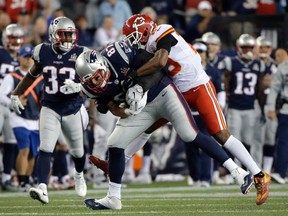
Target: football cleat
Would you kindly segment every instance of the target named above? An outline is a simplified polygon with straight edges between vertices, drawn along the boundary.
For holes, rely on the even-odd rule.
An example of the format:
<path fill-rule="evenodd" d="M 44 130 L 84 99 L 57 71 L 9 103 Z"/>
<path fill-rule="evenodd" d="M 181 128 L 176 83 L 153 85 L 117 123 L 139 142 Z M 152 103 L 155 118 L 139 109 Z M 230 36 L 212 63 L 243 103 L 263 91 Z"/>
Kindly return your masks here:
<path fill-rule="evenodd" d="M 14 191 L 12 192 L 17 191 L 18 191 L 18 187 L 14 186 L 11 182 L 12 181 L 8 180 L 4 182 L 1 184 L 1 186 L 3 191 L 12 191 L 10 192 Z"/>
<path fill-rule="evenodd" d="M 263 171 L 264 177 L 254 177 L 255 187 L 257 191 L 257 193 L 256 204 L 259 205 L 263 204 L 267 199 L 268 198 L 269 186 L 271 179 L 270 175 Z"/>
<path fill-rule="evenodd" d="M 42 183 L 36 188 L 33 187 L 29 189 L 29 193 L 31 198 L 34 199 L 38 200 L 39 201 L 44 204 L 47 204 L 49 202 L 47 189 L 47 185 L 43 183 Z"/>
<path fill-rule="evenodd" d="M 103 171 L 105 176 L 108 176 L 109 174 L 109 166 L 108 161 L 104 160 L 102 160 L 99 158 L 95 156 L 91 155 L 88 158 L 90 163 L 92 164 Z"/>
<path fill-rule="evenodd" d="M 248 173 L 244 178 L 244 182 L 241 186 L 240 188 L 243 194 L 248 194 L 254 183 L 253 179 L 253 175 L 252 177 L 251 173 Z"/>
<path fill-rule="evenodd" d="M 78 196 L 79 195 L 81 197 L 85 197 L 87 193 L 87 187 L 84 177 L 83 172 L 79 173 L 74 169 L 74 176 L 75 186 L 75 190 Z"/>
<path fill-rule="evenodd" d="M 232 176 L 237 182 L 240 186 L 241 191 L 243 194 L 247 194 L 250 190 L 253 184 L 253 178 L 251 174 L 243 169 L 239 167 L 235 168 L 237 169 L 232 170 L 231 174 Z"/>
<path fill-rule="evenodd" d="M 84 204 L 89 208 L 95 210 L 110 210 L 108 209 L 114 210 L 118 210 L 122 209 L 122 205 L 121 200 L 115 197 L 116 196 L 111 196 L 107 195 L 107 196 L 101 199 L 97 200 L 92 198 L 93 199 L 88 199 L 84 200 Z"/>

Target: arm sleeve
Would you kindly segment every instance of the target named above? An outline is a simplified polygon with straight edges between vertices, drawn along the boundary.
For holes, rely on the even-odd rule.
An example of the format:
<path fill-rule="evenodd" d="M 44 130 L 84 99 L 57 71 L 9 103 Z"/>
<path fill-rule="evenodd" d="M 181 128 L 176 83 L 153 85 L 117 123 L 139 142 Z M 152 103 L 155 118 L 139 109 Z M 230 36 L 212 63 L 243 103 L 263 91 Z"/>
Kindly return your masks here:
<path fill-rule="evenodd" d="M 143 88 L 144 92 L 148 90 L 155 85 L 161 80 L 164 75 L 164 73 L 165 69 L 163 69 L 159 71 L 154 71 L 156 72 L 152 74 L 147 76 L 138 77 L 136 78 L 136 82 Z M 145 50 L 141 50 L 137 56 L 137 57 L 134 63 L 135 68 L 137 68 L 141 66 L 150 60 L 154 55 L 150 53 Z"/>
<path fill-rule="evenodd" d="M 172 34 L 169 34 L 160 39 L 157 43 L 157 50 L 162 49 L 164 49 L 168 51 L 169 53 L 170 51 L 172 46 L 176 45 L 178 41 L 174 38 Z"/>

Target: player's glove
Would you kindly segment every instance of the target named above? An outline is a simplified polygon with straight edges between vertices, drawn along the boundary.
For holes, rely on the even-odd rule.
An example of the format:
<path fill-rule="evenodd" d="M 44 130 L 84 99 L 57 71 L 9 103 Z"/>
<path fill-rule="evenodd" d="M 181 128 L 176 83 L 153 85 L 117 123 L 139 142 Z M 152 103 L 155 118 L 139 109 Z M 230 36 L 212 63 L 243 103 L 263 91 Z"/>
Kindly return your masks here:
<path fill-rule="evenodd" d="M 137 102 L 141 100 L 144 94 L 143 88 L 139 85 L 137 84 L 133 86 L 128 89 L 126 93 L 125 99 L 128 105 L 129 105 L 133 102 L 131 101 L 135 101 Z"/>
<path fill-rule="evenodd" d="M 136 71 L 131 69 L 127 74 L 124 80 L 124 81 L 121 82 L 121 85 L 124 92 L 125 92 L 131 87 L 135 84 L 135 79 L 137 75 Z"/>
<path fill-rule="evenodd" d="M 125 109 L 125 113 L 128 115 L 136 115 L 140 113 L 143 109 L 145 106 L 147 102 L 147 92 L 145 92 L 142 98 L 140 98 L 142 99 L 137 101 L 135 100 L 131 101 L 130 105 L 129 103 L 129 108 L 127 108 Z"/>
<path fill-rule="evenodd" d="M 12 95 L 10 96 L 11 102 L 11 109 L 17 113 L 17 114 L 21 114 L 21 113 L 20 109 L 24 110 L 24 107 L 21 102 L 18 96 L 19 95 Z"/>
<path fill-rule="evenodd" d="M 61 86 L 60 88 L 60 92 L 62 92 L 64 94 L 70 94 L 79 93 L 81 90 L 81 85 L 80 83 L 76 83 L 72 80 L 68 79 L 67 78 L 64 82 L 65 85 Z"/>

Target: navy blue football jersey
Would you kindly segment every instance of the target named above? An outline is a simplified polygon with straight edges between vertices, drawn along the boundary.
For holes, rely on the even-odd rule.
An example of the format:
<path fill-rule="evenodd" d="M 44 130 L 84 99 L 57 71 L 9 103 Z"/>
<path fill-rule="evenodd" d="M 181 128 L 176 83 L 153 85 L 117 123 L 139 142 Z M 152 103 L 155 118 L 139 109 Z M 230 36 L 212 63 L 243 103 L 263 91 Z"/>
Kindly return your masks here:
<path fill-rule="evenodd" d="M 218 56 L 217 54 L 212 62 L 210 61 L 209 63 L 214 67 L 218 69 L 221 73 L 221 75 L 223 74 L 225 66 L 225 58 L 227 58 L 227 56 L 220 54 Z"/>
<path fill-rule="evenodd" d="M 204 69 L 207 74 L 210 78 L 210 79 L 214 85 L 215 87 L 216 93 L 220 92 L 224 90 L 223 88 L 221 76 L 221 72 L 219 70 L 209 63 L 207 63 L 206 67 Z"/>
<path fill-rule="evenodd" d="M 269 74 L 271 75 L 277 72 L 277 68 L 276 63 L 274 60 L 275 59 L 269 58 L 268 62 L 266 63 L 265 64 L 266 68 L 265 69 L 265 74 Z"/>
<path fill-rule="evenodd" d="M 276 63 L 274 60 L 275 59 L 269 58 L 268 62 L 266 63 L 265 64 L 266 68 L 265 69 L 265 75 L 267 74 L 272 75 L 276 73 L 277 72 L 277 68 Z M 264 89 L 265 98 L 265 102 L 266 100 L 268 95 L 270 91 L 270 90 L 269 86 L 268 88 Z"/>
<path fill-rule="evenodd" d="M 248 63 L 243 62 L 237 55 L 236 57 L 228 58 L 226 62 L 226 68 L 231 74 L 231 78 L 229 88 L 228 104 L 229 108 L 232 108 L 241 110 L 254 109 L 254 102 L 256 98 L 256 85 L 258 81 L 259 76 L 265 72 L 265 65 L 262 61 L 258 60 L 253 60 Z"/>
<path fill-rule="evenodd" d="M 13 57 L 9 52 L 2 47 L 0 47 L 0 86 L 6 74 L 10 73 L 15 71 L 15 68 L 19 66 L 19 61 L 18 63 L 17 57 Z"/>
<path fill-rule="evenodd" d="M 66 79 L 71 79 L 76 83 L 80 83 L 80 79 L 75 70 L 75 63 L 77 58 L 86 48 L 81 46 L 77 46 L 68 52 L 64 54 L 59 54 L 53 49 L 51 44 L 47 44 L 43 43 L 35 47 L 33 55 L 33 59 L 41 66 L 44 79 L 44 87 L 43 91 L 44 95 L 42 102 L 42 105 L 48 107 L 52 109 L 60 115 L 69 115 L 78 112 L 80 108 L 83 103 L 83 99 L 79 93 L 65 95 L 60 91 L 60 87 L 63 86 Z"/>
<path fill-rule="evenodd" d="M 138 58 L 142 58 L 141 54 L 137 50 L 132 48 L 122 41 L 119 42 L 116 42 L 109 45 L 104 49 L 101 53 L 107 61 L 111 73 L 110 78 L 107 89 L 101 93 L 97 93 L 93 92 L 84 85 L 82 85 L 84 93 L 91 98 L 96 98 L 98 106 L 106 106 L 109 101 L 114 100 L 120 102 L 125 102 L 125 93 L 122 88 L 121 84 L 125 79 L 126 76 L 129 71 L 135 69 L 141 65 L 137 65 L 137 62 L 140 62 Z M 159 83 L 151 88 L 148 93 L 147 103 L 151 101 L 158 95 L 160 91 L 173 81 L 167 77 L 163 77 Z"/>

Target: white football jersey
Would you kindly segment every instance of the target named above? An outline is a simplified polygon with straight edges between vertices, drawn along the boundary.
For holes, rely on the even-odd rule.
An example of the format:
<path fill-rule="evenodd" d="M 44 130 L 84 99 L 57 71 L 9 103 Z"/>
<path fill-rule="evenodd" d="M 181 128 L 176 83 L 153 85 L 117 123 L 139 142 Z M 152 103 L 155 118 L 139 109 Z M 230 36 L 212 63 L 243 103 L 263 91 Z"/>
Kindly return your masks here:
<path fill-rule="evenodd" d="M 209 77 L 203 69 L 203 67 L 201 64 L 201 57 L 194 48 L 183 39 L 181 35 L 179 35 L 171 25 L 166 24 L 158 25 L 156 31 L 150 36 L 148 41 L 146 45 L 146 50 L 151 53 L 155 52 L 157 48 L 157 42 L 162 38 L 168 34 L 172 34 L 174 38 L 178 41 L 176 45 L 172 46 L 169 54 L 168 61 L 170 64 L 169 69 L 169 73 L 173 80 L 175 84 L 181 92 L 185 92 L 193 88 L 206 83 L 209 81 Z"/>

